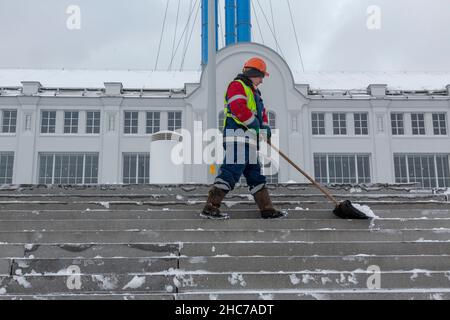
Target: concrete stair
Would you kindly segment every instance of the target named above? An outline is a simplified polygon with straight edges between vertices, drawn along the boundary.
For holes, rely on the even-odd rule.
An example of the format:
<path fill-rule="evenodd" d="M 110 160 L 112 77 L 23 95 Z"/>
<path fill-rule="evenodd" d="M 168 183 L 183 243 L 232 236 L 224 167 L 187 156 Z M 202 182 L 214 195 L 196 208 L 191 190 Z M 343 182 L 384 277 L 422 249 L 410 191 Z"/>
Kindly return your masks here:
<path fill-rule="evenodd" d="M 371 221 L 340 220 L 331 213 L 333 206 L 315 189 L 308 185 L 284 185 L 270 186 L 274 204 L 289 211 L 289 217 L 283 220 L 267 221 L 260 219 L 254 203 L 246 188 L 239 187 L 225 199 L 224 210 L 232 216 L 232 220 L 219 222 L 200 219 L 198 215 L 204 204 L 209 187 L 201 185 L 165 186 L 0 186 L 0 299 L 120 299 L 131 300 L 262 299 L 450 299 L 450 203 L 445 190 L 418 190 L 410 185 L 330 186 L 331 191 L 340 199 L 348 199 L 355 203 L 366 204 L 381 218 Z"/>

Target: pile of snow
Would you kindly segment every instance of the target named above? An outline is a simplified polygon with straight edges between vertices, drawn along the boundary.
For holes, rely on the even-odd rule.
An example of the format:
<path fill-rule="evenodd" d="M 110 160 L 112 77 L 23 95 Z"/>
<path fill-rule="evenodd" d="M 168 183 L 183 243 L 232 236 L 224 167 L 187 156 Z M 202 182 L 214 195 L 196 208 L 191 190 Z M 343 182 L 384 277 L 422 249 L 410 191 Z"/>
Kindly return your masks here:
<path fill-rule="evenodd" d="M 34 249 L 34 245 L 32 244 L 25 244 L 24 247 L 26 250 L 30 251 Z"/>
<path fill-rule="evenodd" d="M 31 283 L 30 283 L 22 276 L 13 276 L 13 278 L 18 284 L 27 289 L 32 288 Z"/>
<path fill-rule="evenodd" d="M 352 203 L 353 207 L 365 214 L 368 218 L 377 219 L 379 219 L 380 218 L 376 215 L 374 213 L 369 206 L 365 205 L 363 205 Z"/>
<path fill-rule="evenodd" d="M 113 290 L 117 288 L 118 283 L 118 279 L 114 276 L 109 276 L 111 277 L 99 275 L 93 275 L 92 278 L 95 281 L 99 283 L 100 287 L 104 290 Z"/>
<path fill-rule="evenodd" d="M 130 289 L 137 289 L 141 287 L 145 284 L 146 280 L 146 278 L 144 277 L 135 276 L 128 284 L 123 287 L 123 290 Z"/>
<path fill-rule="evenodd" d="M 238 204 L 238 202 L 232 201 L 225 201 L 223 202 L 227 208 L 231 208 L 236 205 Z"/>
<path fill-rule="evenodd" d="M 293 285 L 297 285 L 299 284 L 301 280 L 294 274 L 290 275 L 290 280 Z"/>
<path fill-rule="evenodd" d="M 262 300 L 274 300 L 274 298 L 273 294 L 267 294 L 259 293 L 259 298 Z"/>
<path fill-rule="evenodd" d="M 228 280 L 230 284 L 235 285 L 239 283 L 240 286 L 245 287 L 247 284 L 244 279 L 242 274 L 236 273 L 232 273 L 231 277 L 228 277 Z"/>
<path fill-rule="evenodd" d="M 108 202 L 100 202 L 98 203 L 107 209 L 111 208 L 110 207 L 110 203 Z"/>

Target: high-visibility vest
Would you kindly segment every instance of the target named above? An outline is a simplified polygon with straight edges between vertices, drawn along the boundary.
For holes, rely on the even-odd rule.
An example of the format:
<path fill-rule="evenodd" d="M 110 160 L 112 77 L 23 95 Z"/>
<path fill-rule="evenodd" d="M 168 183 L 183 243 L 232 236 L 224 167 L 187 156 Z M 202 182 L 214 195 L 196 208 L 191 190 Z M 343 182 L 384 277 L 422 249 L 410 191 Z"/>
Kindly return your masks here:
<path fill-rule="evenodd" d="M 254 94 L 252 88 L 248 86 L 241 80 L 234 80 L 241 84 L 244 88 L 246 95 L 245 97 L 238 95 L 233 97 L 232 99 L 228 99 L 227 94 L 225 92 L 224 111 L 225 115 L 224 120 L 224 127 L 225 129 L 227 119 L 230 118 L 234 120 L 238 124 L 242 126 L 247 127 L 244 123 L 240 121 L 237 117 L 233 115 L 231 111 L 230 104 L 234 101 L 240 99 L 245 99 L 247 102 L 247 106 L 252 113 L 257 117 L 257 106 Z"/>

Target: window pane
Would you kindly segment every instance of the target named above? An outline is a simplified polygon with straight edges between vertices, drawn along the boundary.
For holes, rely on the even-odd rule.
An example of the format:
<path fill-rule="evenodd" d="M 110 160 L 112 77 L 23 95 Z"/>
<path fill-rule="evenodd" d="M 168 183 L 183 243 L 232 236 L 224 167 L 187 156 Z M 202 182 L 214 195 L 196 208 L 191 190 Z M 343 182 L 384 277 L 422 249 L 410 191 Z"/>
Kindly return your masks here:
<path fill-rule="evenodd" d="M 397 113 L 393 113 L 391 114 L 391 118 L 392 134 L 395 135 L 403 135 L 404 133 L 403 114 Z"/>
<path fill-rule="evenodd" d="M 88 112 L 87 113 L 86 132 L 86 133 L 91 134 L 99 134 L 100 132 L 100 112 L 98 111 L 90 111 Z"/>
<path fill-rule="evenodd" d="M 344 113 L 334 113 L 333 116 L 333 131 L 335 135 L 345 135 L 347 134 L 346 125 L 346 114 Z"/>
<path fill-rule="evenodd" d="M 84 177 L 84 184 L 94 184 L 98 183 L 98 154 L 39 154 L 39 183 L 46 184 L 83 184 L 83 179 Z M 83 171 L 85 172 L 85 176 L 83 177 Z"/>
<path fill-rule="evenodd" d="M 124 133 L 127 134 L 137 134 L 138 132 L 138 117 L 139 113 L 137 112 L 125 112 L 124 123 Z"/>
<path fill-rule="evenodd" d="M 433 129 L 434 135 L 447 135 L 447 129 L 446 118 L 446 114 L 444 113 L 440 113 L 442 114 L 434 114 L 432 115 L 433 119 Z"/>
<path fill-rule="evenodd" d="M 160 131 L 160 112 L 147 112 L 147 119 L 146 132 L 147 134 L 151 134 L 156 133 Z"/>
<path fill-rule="evenodd" d="M 8 153 L 0 153 L 0 184 L 12 184 L 13 171 L 14 159 L 14 154 L 12 153 L 6 152 Z"/>
<path fill-rule="evenodd" d="M 168 130 L 171 131 L 175 131 L 182 128 L 182 112 L 169 112 L 168 115 Z"/>
<path fill-rule="evenodd" d="M 450 186 L 449 169 L 449 159 L 448 155 L 430 155 L 412 154 L 410 155 L 396 155 L 394 158 L 394 162 L 396 167 L 396 181 L 401 182 L 408 182 L 417 183 L 419 187 L 425 188 L 444 187 Z M 404 167 L 407 162 L 408 170 Z M 398 175 L 401 175 L 401 178 L 397 178 Z"/>
<path fill-rule="evenodd" d="M 315 176 L 316 180 L 321 183 L 328 183 L 327 162 L 327 156 L 325 155 L 314 155 Z"/>
<path fill-rule="evenodd" d="M 6 133 L 15 133 L 16 131 L 17 115 L 17 111 L 13 110 L 6 110 L 2 112 L 3 116 L 3 120 L 2 123 L 1 132 Z"/>
<path fill-rule="evenodd" d="M 123 183 L 128 184 L 145 184 L 149 183 L 149 176 L 150 154 L 135 154 L 125 153 L 123 156 Z"/>

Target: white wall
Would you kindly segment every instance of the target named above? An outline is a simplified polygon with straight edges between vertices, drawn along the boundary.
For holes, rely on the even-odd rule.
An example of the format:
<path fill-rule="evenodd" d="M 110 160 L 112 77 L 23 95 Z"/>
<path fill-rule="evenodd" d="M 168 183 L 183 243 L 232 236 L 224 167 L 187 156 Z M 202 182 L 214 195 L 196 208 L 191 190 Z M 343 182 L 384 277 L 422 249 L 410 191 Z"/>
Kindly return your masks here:
<path fill-rule="evenodd" d="M 327 96 L 304 96 L 306 86 L 295 86 L 291 72 L 287 65 L 277 53 L 266 47 L 254 44 L 243 44 L 222 49 L 217 55 L 217 97 L 216 116 L 223 112 L 223 98 L 227 85 L 241 70 L 243 64 L 249 57 L 258 56 L 267 61 L 270 77 L 266 78 L 261 88 L 266 107 L 276 113 L 281 140 L 280 148 L 309 173 L 314 176 L 313 153 L 371 153 L 372 182 L 394 182 L 393 153 L 450 153 L 449 136 L 434 136 L 432 131 L 431 112 L 450 112 L 450 96 L 435 98 L 425 96 L 397 97 L 375 97 L 368 95 L 358 99 Z M 203 74 L 200 84 L 188 84 L 188 95 L 184 98 L 160 98 L 115 96 L 83 97 L 15 96 L 0 96 L 0 111 L 6 109 L 18 109 L 17 133 L 13 134 L 0 134 L 0 151 L 14 151 L 15 158 L 13 183 L 36 183 L 38 174 L 38 152 L 99 152 L 99 183 L 122 183 L 122 152 L 150 152 L 149 135 L 145 134 L 145 111 L 161 111 L 163 128 L 166 122 L 165 111 L 183 111 L 183 126 L 192 132 L 196 120 L 207 121 L 206 91 L 207 75 Z M 58 110 L 58 120 L 63 121 L 63 110 L 80 110 L 80 126 L 78 135 L 66 135 L 62 133 L 62 123 L 57 124 L 61 127 L 56 134 L 40 135 L 40 122 L 41 110 Z M 409 118 L 405 117 L 406 135 L 399 137 L 391 135 L 390 113 L 394 112 L 426 112 L 429 131 L 425 137 L 412 136 Z M 327 130 L 332 134 L 331 113 L 336 112 L 348 112 L 348 136 L 311 136 L 311 112 L 327 112 Z M 83 133 L 85 122 L 83 111 L 101 110 L 101 135 L 87 135 Z M 351 112 L 369 112 L 369 136 L 353 136 Z M 140 133 L 131 136 L 123 134 L 123 116 L 125 110 L 140 111 Z M 207 181 L 208 170 L 205 165 L 187 165 L 184 171 L 184 181 L 203 183 Z M 307 180 L 281 159 L 280 183 L 291 180 L 303 183 Z M 25 130 L 26 115 L 32 115 L 31 130 Z M 115 130 L 109 131 L 109 116 L 115 118 Z M 297 121 L 297 130 L 293 130 L 293 119 Z M 379 130 L 380 120 L 384 130 Z"/>

